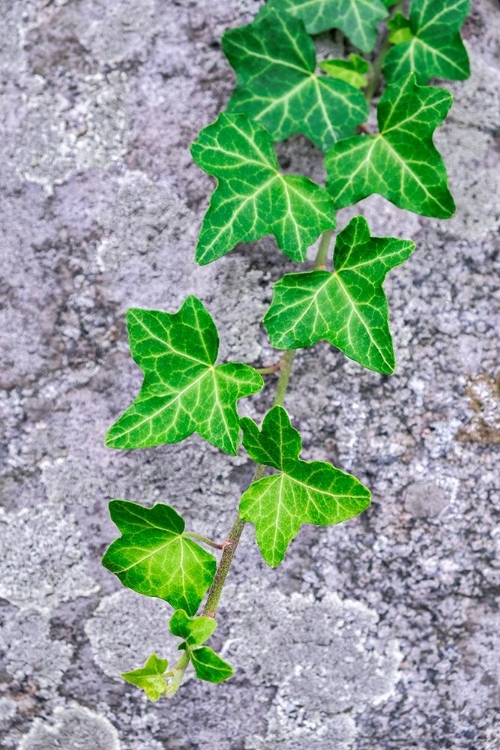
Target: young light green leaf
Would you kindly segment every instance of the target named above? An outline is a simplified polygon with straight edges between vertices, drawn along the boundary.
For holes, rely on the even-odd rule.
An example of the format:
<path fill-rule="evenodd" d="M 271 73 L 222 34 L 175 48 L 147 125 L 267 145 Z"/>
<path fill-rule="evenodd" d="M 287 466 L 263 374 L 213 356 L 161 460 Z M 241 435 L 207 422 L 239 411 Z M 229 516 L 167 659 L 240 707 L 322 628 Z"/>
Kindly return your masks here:
<path fill-rule="evenodd" d="M 367 76 L 370 66 L 368 62 L 363 58 L 351 52 L 347 60 L 339 59 L 331 59 L 320 62 L 319 67 L 331 76 L 342 80 L 356 88 L 364 88 L 367 84 Z"/>
<path fill-rule="evenodd" d="M 215 619 L 202 616 L 190 618 L 184 610 L 177 610 L 173 615 L 170 621 L 170 629 L 172 634 L 183 639 L 190 646 L 197 646 L 201 645 L 209 639 L 215 630 L 217 625 Z"/>
<path fill-rule="evenodd" d="M 287 14 L 269 13 L 263 18 L 247 26 L 226 31 L 222 40 L 223 49 L 236 73 L 238 85 L 232 96 L 228 106 L 229 111 L 240 112 L 262 123 L 276 142 L 296 133 L 303 133 L 322 150 L 333 144 L 338 138 L 353 134 L 357 126 L 367 119 L 368 109 L 365 97 L 346 81 L 315 75 L 316 55 L 314 43 L 306 31 L 303 22 Z"/>
<path fill-rule="evenodd" d="M 174 609 L 183 609 L 189 614 L 194 614 L 212 582 L 216 568 L 216 561 L 213 556 L 184 534 L 185 524 L 181 516 L 170 506 L 159 503 L 148 509 L 138 504 L 122 500 L 114 500 L 109 503 L 110 516 L 122 535 L 110 545 L 102 560 L 103 565 L 120 579 L 123 585 L 143 595 L 165 599 Z"/>
<path fill-rule="evenodd" d="M 185 650 L 195 669 L 196 675 L 200 679 L 214 683 L 222 682 L 232 676 L 233 668 L 228 664 L 209 647 L 200 647 L 212 634 L 216 628 L 215 619 L 202 616 L 190 618 L 183 610 L 177 610 L 170 620 L 170 629 L 173 634 L 185 640 L 178 649 Z"/>
<path fill-rule="evenodd" d="M 371 52 L 375 44 L 377 33 L 377 24 L 388 16 L 383 0 L 268 0 L 261 10 L 257 18 L 265 17 L 274 10 L 280 13 L 285 11 L 304 21 L 307 31 L 311 34 L 316 34 L 333 29 L 340 29 L 350 40 L 357 47 L 365 53 Z"/>
<path fill-rule="evenodd" d="M 195 671 L 197 677 L 202 680 L 217 684 L 230 678 L 234 672 L 233 668 L 209 647 L 203 647 L 190 650 L 190 655 Z"/>
<path fill-rule="evenodd" d="M 337 238 L 334 257 L 334 273 L 322 270 L 286 275 L 275 285 L 273 300 L 264 320 L 273 347 L 281 349 L 294 349 L 310 346 L 320 340 L 325 340 L 368 369 L 387 374 L 393 373 L 395 362 L 392 338 L 390 334 L 388 304 L 382 285 L 388 271 L 405 261 L 416 246 L 409 241 L 383 237 L 371 237 L 369 227 L 365 219 L 359 215 L 353 219 Z"/>
<path fill-rule="evenodd" d="M 396 13 L 388 24 L 390 30 L 389 41 L 393 44 L 400 44 L 411 40 L 413 36 L 411 29 L 410 21 L 404 17 L 401 13 Z"/>
<path fill-rule="evenodd" d="M 245 364 L 231 363 L 215 366 L 219 342 L 216 327 L 208 311 L 196 297 L 188 297 L 178 312 L 173 314 L 153 310 L 131 309 L 127 311 L 127 323 L 132 357 L 144 373 L 144 380 L 138 396 L 107 433 L 106 442 L 107 447 L 126 449 L 141 448 L 181 441 L 195 432 L 212 444 L 231 454 L 236 454 L 239 440 L 239 425 L 236 404 L 239 399 L 257 392 L 263 385 L 263 379 L 254 369 Z"/>
<path fill-rule="evenodd" d="M 470 9 L 470 0 L 412 0 L 409 21 L 399 13 L 390 21 L 390 41 L 397 45 L 389 51 L 385 59 L 384 72 L 387 79 L 393 81 L 414 71 L 419 83 L 426 84 L 431 77 L 446 78 L 453 80 L 464 80 L 470 76 L 470 66 L 468 54 L 460 35 L 460 30 Z"/>
<path fill-rule="evenodd" d="M 241 423 L 244 435 L 243 443 L 249 455 L 253 460 L 278 469 L 279 473 L 271 475 L 252 483 L 242 496 L 240 503 L 240 515 L 242 519 L 255 525 L 257 542 L 264 559 L 270 566 L 275 567 L 282 561 L 289 543 L 294 539 L 303 524 L 329 525 L 342 522 L 360 513 L 370 504 L 370 492 L 356 478 L 337 469 L 325 462 L 305 462 L 300 459 L 301 441 L 299 433 L 292 427 L 287 412 L 280 406 L 272 408 L 265 417 L 261 431 L 250 418 L 242 418 Z"/>
<path fill-rule="evenodd" d="M 165 693 L 167 685 L 164 675 L 168 666 L 168 661 L 159 658 L 153 653 L 147 660 L 144 667 L 122 674 L 123 679 L 129 683 L 142 689 L 151 701 L 155 702 Z"/>
<path fill-rule="evenodd" d="M 196 261 L 202 265 L 215 260 L 228 252 L 239 242 L 253 241 L 270 234 L 274 235 L 281 250 L 292 259 L 298 261 L 304 260 L 307 248 L 314 242 L 322 231 L 335 226 L 334 203 L 326 190 L 305 177 L 281 174 L 271 138 L 263 126 L 243 115 L 221 113 L 215 123 L 202 130 L 197 141 L 191 147 L 193 158 L 202 169 L 219 180 L 203 222 L 196 252 Z"/>
<path fill-rule="evenodd" d="M 441 156 L 433 144 L 432 137 L 434 131 L 448 113 L 452 103 L 452 96 L 448 91 L 433 87 L 421 87 L 416 84 L 415 75 L 411 75 L 387 86 L 378 106 L 379 135 L 356 136 L 339 141 L 327 151 L 325 162 L 328 174 L 328 188 L 335 199 L 336 207 L 340 208 L 353 204 L 374 193 L 379 193 L 401 208 L 410 210 L 423 215 L 439 218 L 448 218 L 454 213 L 455 205 L 448 188 L 446 169 Z"/>

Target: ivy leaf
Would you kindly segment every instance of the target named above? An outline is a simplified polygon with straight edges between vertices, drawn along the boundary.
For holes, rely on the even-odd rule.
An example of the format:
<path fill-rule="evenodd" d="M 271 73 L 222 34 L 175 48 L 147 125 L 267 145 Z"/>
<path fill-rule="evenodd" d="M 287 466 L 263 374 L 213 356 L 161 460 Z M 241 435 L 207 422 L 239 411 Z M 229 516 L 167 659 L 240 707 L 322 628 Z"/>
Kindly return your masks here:
<path fill-rule="evenodd" d="M 331 29 L 340 29 L 356 47 L 365 53 L 371 52 L 375 44 L 377 33 L 377 24 L 388 16 L 383 0 L 268 0 L 256 18 L 266 17 L 273 9 L 281 13 L 286 10 L 292 15 L 304 21 L 307 31 L 311 34 L 318 34 Z"/>
<path fill-rule="evenodd" d="M 103 565 L 120 579 L 123 585 L 143 595 L 164 599 L 175 609 L 183 609 L 189 614 L 194 614 L 212 582 L 216 568 L 216 561 L 213 556 L 184 534 L 185 524 L 181 516 L 170 506 L 159 503 L 148 509 L 138 504 L 122 500 L 114 500 L 109 503 L 110 517 L 123 535 L 111 544 L 102 560 Z"/>
<path fill-rule="evenodd" d="M 365 97 L 345 81 L 315 75 L 316 61 L 316 52 L 313 40 L 306 32 L 303 22 L 286 14 L 269 13 L 264 18 L 247 26 L 230 30 L 223 35 L 222 44 L 225 54 L 236 72 L 238 85 L 229 102 L 229 111 L 240 112 L 262 123 L 275 141 L 283 140 L 294 133 L 302 133 L 312 140 L 320 149 L 325 149 L 339 138 L 353 134 L 357 126 L 367 119 L 368 109 Z"/>
<path fill-rule="evenodd" d="M 190 646 L 199 646 L 209 639 L 215 630 L 217 625 L 213 618 L 201 616 L 190 618 L 184 610 L 177 610 L 173 615 L 170 621 L 170 629 L 173 635 L 181 638 Z"/>
<path fill-rule="evenodd" d="M 144 373 L 144 380 L 138 396 L 107 433 L 106 442 L 107 447 L 126 449 L 150 447 L 161 444 L 179 442 L 195 432 L 212 444 L 233 455 L 238 451 L 239 425 L 236 404 L 239 399 L 257 392 L 263 385 L 263 379 L 254 369 L 245 364 L 231 363 L 215 366 L 219 342 L 216 327 L 208 311 L 196 297 L 189 296 L 178 312 L 173 314 L 157 311 L 131 308 L 127 313 L 127 323 L 132 357 Z"/>
<path fill-rule="evenodd" d="M 234 672 L 233 668 L 209 647 L 203 647 L 190 650 L 190 655 L 195 671 L 197 677 L 202 680 L 217 684 L 230 678 Z"/>
<path fill-rule="evenodd" d="M 396 44 L 388 53 L 385 60 L 384 71 L 387 79 L 391 81 L 414 72 L 419 83 L 426 84 L 431 77 L 446 78 L 453 80 L 464 80 L 470 76 L 470 64 L 468 54 L 460 35 L 460 30 L 470 9 L 470 0 L 413 0 L 410 10 L 410 16 L 408 20 L 400 14 L 396 14 L 389 24 L 391 30 L 390 41 Z"/>
<path fill-rule="evenodd" d="M 187 652 L 195 670 L 196 676 L 200 679 L 214 683 L 220 683 L 233 675 L 233 668 L 228 664 L 209 647 L 201 646 L 212 635 L 216 628 L 215 619 L 203 616 L 190 618 L 183 610 L 177 610 L 170 620 L 170 629 L 173 634 L 185 640 L 178 648 Z"/>
<path fill-rule="evenodd" d="M 351 52 L 347 60 L 339 59 L 333 59 L 320 62 L 319 67 L 331 76 L 342 80 L 356 88 L 364 88 L 367 84 L 367 76 L 370 66 L 368 62 L 363 58 Z"/>
<path fill-rule="evenodd" d="M 366 368 L 388 375 L 394 371 L 395 361 L 392 339 L 389 328 L 388 304 L 382 285 L 388 271 L 405 261 L 416 247 L 411 241 L 383 237 L 371 237 L 369 227 L 365 219 L 358 215 L 337 237 L 334 258 L 335 273 L 321 270 L 286 275 L 275 285 L 273 300 L 264 320 L 273 347 L 281 349 L 293 349 L 306 347 L 324 339 Z"/>
<path fill-rule="evenodd" d="M 221 113 L 216 121 L 201 131 L 198 139 L 191 147 L 193 158 L 202 169 L 219 180 L 203 222 L 196 252 L 196 261 L 202 265 L 215 260 L 228 252 L 239 242 L 253 241 L 270 234 L 274 235 L 280 249 L 295 262 L 304 260 L 307 248 L 314 242 L 322 231 L 335 226 L 334 203 L 326 190 L 305 177 L 281 174 L 271 138 L 263 126 L 243 115 Z"/>
<path fill-rule="evenodd" d="M 142 689 L 151 701 L 155 702 L 166 692 L 167 684 L 164 675 L 168 666 L 168 661 L 159 658 L 153 653 L 147 660 L 144 667 L 122 674 L 122 678 L 129 683 Z"/>
<path fill-rule="evenodd" d="M 292 427 L 287 412 L 281 407 L 275 406 L 265 416 L 261 431 L 250 418 L 242 418 L 241 423 L 244 435 L 243 443 L 250 457 L 254 460 L 276 469 L 280 472 L 252 483 L 242 496 L 240 503 L 240 515 L 242 519 L 255 525 L 257 542 L 264 559 L 273 568 L 282 561 L 289 543 L 295 538 L 302 524 L 330 525 L 342 522 L 360 513 L 370 504 L 370 492 L 357 479 L 335 468 L 328 463 L 319 461 L 307 462 L 300 460 L 301 441 L 299 433 Z"/>
<path fill-rule="evenodd" d="M 379 193 L 401 208 L 410 210 L 425 216 L 448 218 L 454 213 L 455 205 L 448 188 L 446 169 L 443 161 L 432 140 L 433 132 L 446 116 L 452 104 L 452 96 L 448 91 L 434 87 L 421 87 L 416 84 L 415 75 L 411 75 L 387 86 L 378 106 L 379 135 L 356 136 L 339 141 L 327 151 L 325 162 L 329 178 L 327 186 L 335 199 L 337 209 L 348 206 L 374 193 Z"/>
<path fill-rule="evenodd" d="M 389 37 L 389 41 L 393 44 L 400 44 L 409 41 L 413 38 L 413 34 L 411 30 L 411 26 L 409 20 L 404 17 L 401 13 L 397 13 L 389 22 L 388 24 L 390 32 Z"/>

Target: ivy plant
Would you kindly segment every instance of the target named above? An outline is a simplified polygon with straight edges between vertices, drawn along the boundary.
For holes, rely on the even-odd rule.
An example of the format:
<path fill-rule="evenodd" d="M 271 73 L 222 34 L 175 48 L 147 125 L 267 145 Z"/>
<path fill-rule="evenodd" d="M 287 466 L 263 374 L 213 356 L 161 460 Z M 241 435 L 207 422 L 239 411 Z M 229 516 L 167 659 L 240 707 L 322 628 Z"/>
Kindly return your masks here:
<path fill-rule="evenodd" d="M 329 253 L 337 212 L 376 192 L 402 209 L 441 219 L 450 218 L 455 210 L 443 159 L 432 140 L 452 105 L 452 96 L 445 88 L 428 85 L 430 78 L 466 79 L 470 63 L 459 32 L 469 9 L 469 0 L 412 0 L 406 17 L 403 3 L 390 0 L 268 0 L 251 24 L 224 32 L 222 47 L 235 73 L 236 85 L 225 112 L 201 130 L 191 149 L 194 162 L 217 182 L 201 226 L 195 257 L 200 265 L 215 261 L 239 244 L 274 235 L 278 247 L 292 262 L 305 263 L 308 249 L 319 239 L 314 265 L 279 278 L 263 322 L 273 347 L 283 352 L 274 365 L 259 368 L 246 363 L 217 362 L 219 339 L 215 322 L 201 300 L 188 296 L 177 312 L 130 308 L 126 316 L 132 357 L 145 376 L 138 394 L 107 432 L 106 446 L 126 450 L 176 443 L 195 434 L 231 456 L 242 450 L 256 466 L 251 484 L 242 492 L 233 526 L 221 542 L 194 532 L 173 507 L 163 501 L 151 507 L 123 499 L 110 501 L 110 516 L 121 534 L 108 547 L 102 564 L 132 591 L 165 600 L 172 636 L 178 638 L 179 658 L 171 667 L 164 655 L 151 654 L 144 665 L 122 675 L 127 682 L 141 689 L 151 701 L 175 695 L 191 665 L 194 677 L 217 684 L 233 676 L 233 668 L 207 644 L 215 629 L 219 602 L 245 524 L 252 524 L 260 553 L 269 567 L 279 566 L 304 523 L 321 527 L 345 522 L 369 508 L 371 491 L 357 478 L 326 462 L 301 459 L 302 439 L 283 405 L 297 351 L 323 340 L 363 367 L 386 376 L 395 370 L 396 360 L 389 322 L 389 303 L 382 285 L 388 272 L 405 262 L 416 249 L 412 240 L 373 236 L 365 217 L 357 215 L 337 234 L 333 253 Z M 300 132 L 325 153 L 326 186 L 281 170 L 273 143 Z M 257 394 L 264 386 L 264 376 L 277 377 L 274 403 L 260 423 L 239 416 L 238 400 Z M 322 33 L 323 54 L 334 29 L 359 51 L 342 58 L 331 55 L 317 64 L 314 35 Z M 378 134 L 366 124 L 374 101 L 377 112 Z"/>

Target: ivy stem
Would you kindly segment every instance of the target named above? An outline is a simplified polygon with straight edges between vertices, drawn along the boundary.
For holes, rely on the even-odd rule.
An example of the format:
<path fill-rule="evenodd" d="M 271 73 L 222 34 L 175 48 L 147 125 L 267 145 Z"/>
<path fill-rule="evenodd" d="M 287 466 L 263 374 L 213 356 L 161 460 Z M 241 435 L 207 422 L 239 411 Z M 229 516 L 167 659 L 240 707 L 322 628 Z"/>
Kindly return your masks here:
<path fill-rule="evenodd" d="M 327 230 L 322 234 L 319 246 L 314 265 L 314 270 L 326 270 L 326 268 L 333 230 Z"/>
<path fill-rule="evenodd" d="M 225 541 L 222 545 L 223 553 L 216 571 L 203 612 L 203 616 L 215 618 L 223 588 L 246 522 L 242 520 L 238 514 L 230 531 Z M 275 371 L 279 370 L 279 374 L 273 406 L 279 406 L 283 404 L 291 376 L 296 350 L 286 350 L 282 356 Z M 320 242 L 314 265 L 314 269 L 325 268 L 333 232 L 331 229 L 323 233 Z M 257 464 L 251 483 L 257 481 L 265 476 L 267 469 L 265 465 Z"/>
<path fill-rule="evenodd" d="M 280 406 L 283 404 L 286 393 L 291 375 L 294 360 L 296 352 L 296 350 L 292 349 L 284 352 L 280 361 L 281 362 L 280 373 L 277 384 L 275 398 L 272 406 Z"/>
<path fill-rule="evenodd" d="M 381 78 L 382 70 L 385 58 L 390 46 L 389 37 L 390 33 L 388 28 L 386 28 L 377 54 L 374 61 L 369 75 L 368 84 L 365 90 L 365 97 L 368 103 L 371 102 L 378 88 Z M 404 0 L 400 0 L 394 7 L 391 15 L 391 19 L 397 13 L 403 10 Z"/>

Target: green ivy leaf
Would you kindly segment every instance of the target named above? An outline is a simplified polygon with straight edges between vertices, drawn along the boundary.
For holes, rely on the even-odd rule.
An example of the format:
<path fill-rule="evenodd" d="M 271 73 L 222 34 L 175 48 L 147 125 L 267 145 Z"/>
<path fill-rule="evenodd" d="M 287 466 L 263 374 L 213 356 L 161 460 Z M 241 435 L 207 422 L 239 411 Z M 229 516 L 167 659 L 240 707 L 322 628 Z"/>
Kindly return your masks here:
<path fill-rule="evenodd" d="M 391 34 L 390 41 L 396 44 L 388 53 L 385 59 L 384 72 L 387 79 L 391 82 L 414 71 L 419 83 L 426 84 L 431 77 L 446 78 L 454 80 L 464 80 L 470 76 L 470 66 L 468 54 L 460 35 L 460 30 L 470 10 L 470 0 L 412 0 L 409 20 L 397 13 L 390 23 Z"/>
<path fill-rule="evenodd" d="M 151 701 L 155 702 L 166 692 L 167 684 L 166 680 L 164 676 L 168 666 L 168 661 L 159 658 L 153 653 L 147 660 L 144 667 L 122 674 L 122 678 L 129 683 L 142 689 Z"/>
<path fill-rule="evenodd" d="M 359 89 L 367 86 L 367 76 L 370 66 L 368 62 L 363 58 L 351 52 L 347 60 L 337 59 L 326 60 L 320 63 L 318 66 L 331 76 L 342 80 L 354 87 Z"/>
<path fill-rule="evenodd" d="M 443 161 L 432 140 L 433 132 L 446 116 L 452 104 L 452 96 L 448 91 L 433 87 L 421 87 L 416 84 L 415 75 L 411 75 L 387 86 L 378 106 L 379 135 L 356 136 L 339 141 L 327 151 L 325 162 L 329 178 L 327 187 L 335 198 L 336 207 L 340 208 L 353 204 L 374 193 L 379 193 L 401 208 L 410 210 L 423 215 L 439 218 L 448 218 L 454 213 L 455 205 L 448 188 L 446 169 Z"/>
<path fill-rule="evenodd" d="M 196 649 L 190 650 L 190 655 L 195 671 L 197 677 L 202 680 L 217 684 L 230 678 L 234 673 L 233 668 L 209 647 L 202 647 Z"/>
<path fill-rule="evenodd" d="M 192 618 L 183 610 L 177 610 L 173 615 L 170 621 L 170 629 L 173 635 L 181 638 L 190 646 L 199 646 L 208 640 L 216 629 L 217 624 L 213 618 L 201 616 Z"/>
<path fill-rule="evenodd" d="M 212 618 L 202 616 L 190 618 L 183 610 L 177 610 L 170 620 L 170 629 L 173 634 L 185 640 L 179 647 L 180 650 L 185 650 L 194 666 L 196 676 L 200 679 L 214 683 L 220 683 L 233 675 L 233 668 L 228 664 L 209 647 L 201 646 L 212 635 L 216 628 L 216 621 Z"/>
<path fill-rule="evenodd" d="M 401 13 L 396 13 L 389 22 L 388 25 L 390 31 L 389 40 L 392 44 L 400 44 L 404 42 L 410 41 L 413 37 L 409 20 L 404 17 Z"/>
<path fill-rule="evenodd" d="M 178 312 L 173 314 L 153 310 L 131 309 L 127 311 L 127 321 L 132 357 L 144 373 L 144 380 L 138 396 L 107 433 L 106 442 L 107 447 L 126 449 L 141 448 L 181 441 L 195 432 L 212 444 L 231 454 L 236 454 L 239 440 L 239 425 L 236 404 L 239 399 L 257 392 L 263 385 L 263 379 L 254 369 L 245 364 L 231 363 L 215 366 L 219 342 L 216 327 L 209 313 L 196 297 L 188 297 Z"/>
<path fill-rule="evenodd" d="M 215 260 L 228 252 L 239 242 L 253 241 L 270 234 L 274 235 L 281 250 L 293 260 L 303 262 L 308 247 L 314 242 L 322 231 L 335 226 L 334 203 L 326 190 L 305 177 L 281 174 L 271 138 L 263 126 L 243 115 L 221 113 L 216 121 L 201 131 L 198 139 L 191 147 L 194 160 L 206 172 L 219 180 L 203 222 L 196 252 L 196 261 L 202 265 Z"/>
<path fill-rule="evenodd" d="M 226 31 L 222 40 L 223 49 L 237 76 L 238 85 L 232 96 L 228 106 L 229 111 L 240 112 L 262 123 L 276 142 L 296 133 L 303 133 L 321 149 L 325 149 L 341 137 L 353 134 L 357 126 L 367 119 L 368 109 L 365 96 L 343 80 L 333 80 L 326 76 L 315 75 L 316 53 L 313 41 L 306 31 L 303 22 L 288 15 L 269 13 L 264 18 L 247 26 Z"/>
<path fill-rule="evenodd" d="M 216 568 L 216 561 L 213 556 L 184 534 L 185 524 L 181 516 L 170 506 L 159 503 L 148 509 L 138 504 L 122 500 L 114 500 L 109 503 L 110 516 L 122 535 L 110 545 L 102 560 L 103 565 L 120 579 L 123 585 L 143 595 L 164 599 L 175 609 L 183 609 L 189 614 L 194 614 L 212 582 Z"/>
<path fill-rule="evenodd" d="M 254 460 L 276 469 L 280 472 L 252 483 L 242 496 L 240 503 L 240 515 L 242 519 L 255 525 L 257 542 L 266 563 L 274 568 L 282 561 L 289 543 L 295 538 L 302 524 L 330 525 L 342 522 L 360 513 L 370 504 L 370 491 L 355 478 L 335 468 L 328 463 L 319 461 L 307 462 L 300 460 L 301 442 L 299 433 L 292 427 L 287 412 L 280 406 L 272 408 L 265 417 L 261 431 L 250 418 L 242 418 L 241 423 L 244 435 L 243 443 L 250 457 Z"/>
<path fill-rule="evenodd" d="M 340 29 L 350 40 L 353 44 L 365 53 L 371 52 L 375 44 L 377 33 L 377 24 L 388 16 L 383 0 L 268 0 L 257 17 L 264 17 L 274 10 L 278 12 L 288 11 L 292 15 L 304 21 L 307 31 L 311 34 L 316 34 L 333 29 Z"/>
<path fill-rule="evenodd" d="M 382 285 L 388 271 L 404 262 L 415 248 L 414 242 L 384 237 L 371 237 L 369 227 L 365 219 L 359 215 L 353 219 L 337 238 L 334 257 L 334 273 L 322 270 L 286 275 L 275 285 L 273 300 L 264 320 L 273 348 L 292 349 L 307 347 L 321 340 L 325 340 L 368 369 L 387 374 L 394 372 L 395 362 L 392 338 L 390 334 L 388 304 Z"/>

